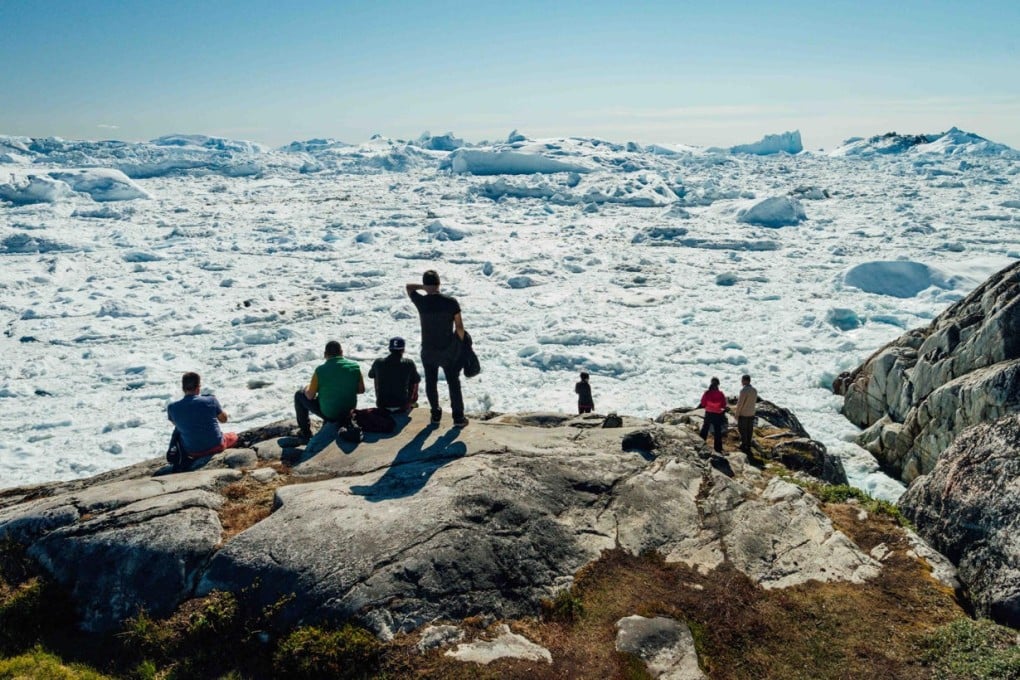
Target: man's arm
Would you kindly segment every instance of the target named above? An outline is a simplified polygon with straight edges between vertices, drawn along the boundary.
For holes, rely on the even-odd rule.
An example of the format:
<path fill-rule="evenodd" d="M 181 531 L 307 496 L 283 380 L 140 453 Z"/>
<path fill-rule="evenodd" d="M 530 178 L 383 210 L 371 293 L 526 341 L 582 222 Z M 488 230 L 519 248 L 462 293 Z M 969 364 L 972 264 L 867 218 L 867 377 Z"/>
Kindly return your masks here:
<path fill-rule="evenodd" d="M 309 384 L 304 391 L 305 396 L 310 400 L 315 399 L 317 394 L 318 389 L 317 380 L 317 373 L 313 373 L 313 375 Z"/>
<path fill-rule="evenodd" d="M 363 376 L 359 369 L 359 379 L 357 391 L 357 394 L 361 394 L 365 393 L 366 389 Z"/>
<path fill-rule="evenodd" d="M 460 311 L 453 316 L 455 331 L 457 335 L 460 340 L 464 340 L 465 331 Z"/>
<path fill-rule="evenodd" d="M 414 292 L 424 290 L 424 285 L 420 284 L 413 283 L 409 283 L 405 285 L 405 289 L 409 297 L 414 298 L 416 293 Z"/>
<path fill-rule="evenodd" d="M 217 420 L 221 423 L 227 423 L 229 418 L 228 415 L 225 411 L 220 410 L 217 416 Z"/>

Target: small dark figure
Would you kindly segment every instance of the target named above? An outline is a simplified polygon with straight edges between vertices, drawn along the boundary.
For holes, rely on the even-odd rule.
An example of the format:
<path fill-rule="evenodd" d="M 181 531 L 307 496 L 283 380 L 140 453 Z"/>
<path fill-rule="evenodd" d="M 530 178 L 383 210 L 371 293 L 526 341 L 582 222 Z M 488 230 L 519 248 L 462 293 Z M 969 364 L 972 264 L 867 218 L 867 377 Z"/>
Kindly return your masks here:
<path fill-rule="evenodd" d="M 589 373 L 585 372 L 580 372 L 580 381 L 575 384 L 575 392 L 578 396 L 578 414 L 592 413 L 594 406 L 590 383 L 589 382 Z"/>
<path fill-rule="evenodd" d="M 722 453 L 722 437 L 726 422 L 725 412 L 727 407 L 727 402 L 725 396 L 719 389 L 719 378 L 712 377 L 710 383 L 710 388 L 704 392 L 699 405 L 704 409 L 704 419 L 700 434 L 703 440 L 707 441 L 709 429 L 713 429 L 714 441 L 714 450 L 718 453 Z"/>

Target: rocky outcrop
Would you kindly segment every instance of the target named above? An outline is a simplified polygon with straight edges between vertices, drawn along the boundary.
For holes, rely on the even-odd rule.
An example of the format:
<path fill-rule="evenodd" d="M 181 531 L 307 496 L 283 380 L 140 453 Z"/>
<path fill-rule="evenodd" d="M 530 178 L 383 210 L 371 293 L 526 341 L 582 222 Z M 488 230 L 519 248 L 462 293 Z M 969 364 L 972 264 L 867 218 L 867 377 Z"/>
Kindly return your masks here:
<path fill-rule="evenodd" d="M 728 562 L 766 588 L 782 588 L 811 580 L 861 582 L 878 574 L 881 566 L 832 525 L 813 497 L 789 482 L 767 477 L 737 452 L 714 457 L 690 427 L 623 417 L 618 428 L 605 428 L 600 417 L 553 414 L 510 414 L 473 422 L 465 429 L 442 429 L 428 424 L 427 411 L 419 410 L 391 436 L 370 435 L 359 445 L 330 439 L 319 452 L 293 447 L 292 422 L 241 438 L 247 446 L 207 460 L 201 469 L 172 475 L 157 461 L 93 480 L 6 491 L 0 498 L 0 536 L 25 544 L 44 569 L 69 590 L 88 630 L 109 630 L 141 609 L 158 616 L 186 599 L 218 589 L 251 592 L 265 603 L 285 602 L 279 613 L 288 622 L 354 619 L 384 637 L 437 620 L 455 620 L 480 613 L 505 618 L 537 613 L 540 601 L 570 585 L 574 573 L 608 549 L 657 553 L 704 571 Z M 239 495 L 267 484 L 275 488 L 271 514 L 238 534 L 224 529 Z M 730 476 L 719 471 L 715 458 L 723 460 Z"/>
<path fill-rule="evenodd" d="M 1000 271 L 960 301 L 950 307 L 926 328 L 913 330 L 878 351 L 840 384 L 845 391 L 844 414 L 856 425 L 865 429 L 858 440 L 888 468 L 907 482 L 932 470 L 941 453 L 966 429 L 980 423 L 993 421 L 1004 415 L 1020 411 L 1020 381 L 1016 380 L 1020 369 L 1020 261 Z"/>
<path fill-rule="evenodd" d="M 1012 414 L 993 423 L 972 428 L 957 438 L 938 460 L 931 472 L 915 481 L 900 500 L 900 507 L 924 538 L 958 565 L 960 579 L 966 583 L 975 608 L 980 614 L 1015 627 L 1020 627 L 1020 522 L 1020 415 Z"/>

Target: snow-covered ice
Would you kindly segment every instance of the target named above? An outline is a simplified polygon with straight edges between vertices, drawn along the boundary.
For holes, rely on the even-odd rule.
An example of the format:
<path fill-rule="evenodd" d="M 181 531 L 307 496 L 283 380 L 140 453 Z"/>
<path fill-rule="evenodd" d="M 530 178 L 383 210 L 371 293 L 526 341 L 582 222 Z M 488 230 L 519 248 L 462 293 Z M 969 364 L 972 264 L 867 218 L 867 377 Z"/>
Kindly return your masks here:
<path fill-rule="evenodd" d="M 838 413 L 842 400 L 829 392 L 830 381 L 908 328 L 922 325 L 997 269 L 1020 256 L 1020 160 L 1000 145 L 953 130 L 945 134 L 859 140 L 856 153 L 722 154 L 680 145 L 643 145 L 588 138 L 530 139 L 516 132 L 496 144 L 474 145 L 449 134 L 406 141 L 377 137 L 358 145 L 318 138 L 275 149 L 214 137 L 175 135 L 139 144 L 0 137 L 0 414 L 0 487 L 87 475 L 163 454 L 169 433 L 164 407 L 179 395 L 180 373 L 196 369 L 241 429 L 291 415 L 293 392 L 307 381 L 328 339 L 337 338 L 365 370 L 394 334 L 407 338 L 411 356 L 417 355 L 418 320 L 403 288 L 430 267 L 441 271 L 445 290 L 459 298 L 483 366 L 482 375 L 465 383 L 468 410 L 574 409 L 576 372 L 589 371 L 597 409 L 652 416 L 669 407 L 695 404 L 711 376 L 719 376 L 727 393 L 736 392 L 741 373 L 751 373 L 761 396 L 793 409 L 811 433 L 841 455 L 855 484 L 886 498 L 900 490 L 852 440 L 856 430 Z M 740 221 L 762 203 L 797 226 Z"/>

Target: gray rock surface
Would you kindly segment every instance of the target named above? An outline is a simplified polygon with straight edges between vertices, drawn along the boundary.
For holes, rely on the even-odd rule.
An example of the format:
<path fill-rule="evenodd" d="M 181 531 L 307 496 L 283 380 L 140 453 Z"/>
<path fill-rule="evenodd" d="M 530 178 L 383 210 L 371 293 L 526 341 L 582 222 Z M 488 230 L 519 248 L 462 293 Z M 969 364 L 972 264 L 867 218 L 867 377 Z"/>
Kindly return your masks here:
<path fill-rule="evenodd" d="M 650 675 L 661 680 L 701 680 L 708 677 L 699 668 L 693 637 L 687 625 L 670 618 L 663 617 L 647 618 L 635 615 L 621 619 L 616 624 L 617 632 L 615 647 L 617 651 L 634 654 L 645 662 Z"/>
<path fill-rule="evenodd" d="M 499 659 L 510 658 L 551 663 L 552 659 L 550 652 L 543 647 L 518 634 L 512 633 L 507 625 L 500 625 L 499 630 L 499 635 L 491 640 L 477 640 L 470 643 L 459 644 L 455 649 L 447 651 L 446 655 L 462 661 L 486 665 Z"/>
<path fill-rule="evenodd" d="M 80 611 L 84 629 L 98 631 L 110 629 L 142 608 L 157 616 L 169 613 L 192 591 L 202 568 L 221 540 L 222 528 L 216 511 L 224 501 L 216 488 L 241 478 L 241 472 L 225 469 L 108 482 L 0 509 L 0 536 L 31 545 L 29 552 L 55 580 L 69 590 Z"/>
<path fill-rule="evenodd" d="M 416 645 L 417 650 L 423 653 L 436 648 L 453 644 L 461 641 L 464 637 L 464 631 L 459 627 L 452 625 L 439 625 L 435 626 L 426 626 L 422 631 L 420 638 Z"/>
<path fill-rule="evenodd" d="M 859 442 L 907 482 L 932 470 L 940 454 L 967 428 L 1020 410 L 1020 262 L 1006 267 L 936 318 L 928 327 L 910 331 L 874 354 L 845 381 L 844 413 L 854 424 L 866 429 Z"/>
<path fill-rule="evenodd" d="M 690 428 L 622 416 L 616 428 L 601 428 L 602 419 L 551 414 L 509 414 L 476 421 L 464 429 L 430 426 L 427 409 L 418 409 L 393 435 L 369 435 L 358 445 L 326 435 L 318 452 L 283 445 L 293 424 L 274 424 L 269 444 L 244 436 L 252 449 L 209 458 L 196 471 L 152 477 L 164 467 L 155 463 L 91 481 L 12 491 L 0 496 L 0 535 L 24 542 L 47 570 L 70 589 L 91 630 L 110 629 L 142 607 L 158 616 L 186 598 L 219 589 L 239 592 L 258 580 L 257 594 L 267 604 L 295 594 L 280 614 L 290 622 L 354 618 L 384 638 L 438 620 L 455 621 L 474 614 L 506 618 L 537 613 L 540 601 L 569 585 L 575 572 L 610 548 L 658 552 L 706 571 L 727 560 L 766 588 L 778 588 L 814 580 L 862 581 L 878 573 L 879 565 L 833 527 L 813 497 L 779 478 L 768 481 L 738 453 L 721 459 L 731 477 L 719 472 L 704 443 Z M 293 452 L 267 518 L 224 541 L 218 513 L 224 486 L 243 478 L 268 479 L 272 473 L 227 465 L 273 459 L 276 450 Z"/>
<path fill-rule="evenodd" d="M 916 525 L 918 533 L 955 563 L 978 613 L 1014 627 L 1020 627 L 1020 482 L 1020 413 L 1002 417 L 994 423 L 972 428 L 957 438 L 938 460 L 933 471 L 912 483 L 899 502 L 904 514 Z"/>

